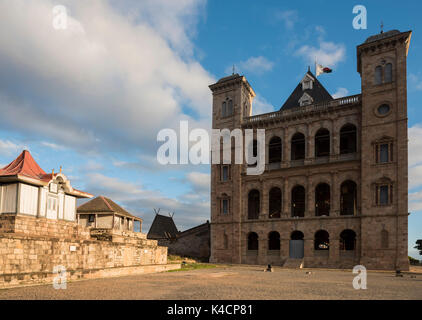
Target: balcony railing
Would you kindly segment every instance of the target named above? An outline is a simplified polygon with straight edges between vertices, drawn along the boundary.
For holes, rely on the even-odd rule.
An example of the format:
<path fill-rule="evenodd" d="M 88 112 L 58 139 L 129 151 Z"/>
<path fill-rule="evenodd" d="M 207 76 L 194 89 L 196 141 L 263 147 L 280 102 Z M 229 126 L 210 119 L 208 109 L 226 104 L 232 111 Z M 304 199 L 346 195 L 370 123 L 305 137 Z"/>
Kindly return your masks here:
<path fill-rule="evenodd" d="M 309 113 L 325 111 L 333 108 L 341 106 L 359 104 L 361 101 L 361 95 L 360 94 L 319 103 L 301 107 L 273 112 L 244 118 L 244 124 L 251 124 L 263 121 L 277 120 L 279 121 L 285 118 L 295 116 L 299 116 L 304 115 Z"/>

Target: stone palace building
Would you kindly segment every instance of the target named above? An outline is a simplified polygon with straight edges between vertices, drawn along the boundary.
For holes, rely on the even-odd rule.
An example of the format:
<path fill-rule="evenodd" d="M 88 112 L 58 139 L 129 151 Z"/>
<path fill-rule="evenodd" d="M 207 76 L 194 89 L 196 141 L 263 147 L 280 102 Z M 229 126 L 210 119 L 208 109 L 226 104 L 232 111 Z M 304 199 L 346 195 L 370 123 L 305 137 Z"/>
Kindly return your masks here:
<path fill-rule="evenodd" d="M 347 268 L 360 264 L 369 269 L 393 269 L 408 270 L 408 159 L 406 62 L 412 31 L 404 32 L 394 30 L 372 36 L 357 47 L 357 70 L 361 77 L 361 94 L 334 99 L 309 70 L 279 111 L 252 116 L 252 103 L 255 93 L 245 77 L 236 74 L 223 78 L 210 86 L 213 96 L 213 129 L 255 129 L 265 129 L 265 172 L 260 175 L 246 175 L 247 164 L 213 164 L 211 170 L 211 262 L 254 264 L 269 264 L 291 266 Z M 234 147 L 232 142 L 232 163 Z M 254 143 L 254 153 L 258 152 Z"/>

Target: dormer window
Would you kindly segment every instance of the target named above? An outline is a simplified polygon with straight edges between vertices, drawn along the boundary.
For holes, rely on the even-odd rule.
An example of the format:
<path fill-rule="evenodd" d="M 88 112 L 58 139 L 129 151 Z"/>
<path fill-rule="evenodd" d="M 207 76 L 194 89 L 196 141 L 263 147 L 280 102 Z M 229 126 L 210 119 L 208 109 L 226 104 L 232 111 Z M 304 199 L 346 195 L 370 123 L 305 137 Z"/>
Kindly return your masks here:
<path fill-rule="evenodd" d="M 305 91 L 305 90 L 309 90 L 313 89 L 313 83 L 314 79 L 308 74 L 306 74 L 304 78 L 303 78 L 301 82 L 302 86 L 302 90 Z"/>
<path fill-rule="evenodd" d="M 307 80 L 303 82 L 302 85 L 303 90 L 312 89 L 312 81 L 308 80 Z"/>
<path fill-rule="evenodd" d="M 313 98 L 308 94 L 306 93 L 305 92 L 299 100 L 299 104 L 300 106 L 304 106 L 309 105 L 313 103 Z"/>

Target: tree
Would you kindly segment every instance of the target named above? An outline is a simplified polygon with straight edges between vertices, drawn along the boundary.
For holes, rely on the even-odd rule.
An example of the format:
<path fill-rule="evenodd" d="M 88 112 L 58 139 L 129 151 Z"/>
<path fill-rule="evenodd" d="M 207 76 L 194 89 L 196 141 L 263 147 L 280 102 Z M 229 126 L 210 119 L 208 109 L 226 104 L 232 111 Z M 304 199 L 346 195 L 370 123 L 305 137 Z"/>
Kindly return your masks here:
<path fill-rule="evenodd" d="M 422 239 L 420 239 L 416 241 L 416 245 L 417 244 L 414 248 L 418 250 L 419 250 L 419 254 L 422 255 Z"/>

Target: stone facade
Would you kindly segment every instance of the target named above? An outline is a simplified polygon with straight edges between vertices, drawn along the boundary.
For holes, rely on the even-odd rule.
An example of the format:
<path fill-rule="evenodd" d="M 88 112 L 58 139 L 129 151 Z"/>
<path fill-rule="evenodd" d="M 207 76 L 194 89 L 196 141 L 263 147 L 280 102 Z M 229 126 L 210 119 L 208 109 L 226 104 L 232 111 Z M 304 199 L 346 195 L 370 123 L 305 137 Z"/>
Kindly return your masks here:
<path fill-rule="evenodd" d="M 407 177 L 407 105 L 406 60 L 412 32 L 392 31 L 371 37 L 357 48 L 358 71 L 361 76 L 361 94 L 337 99 L 303 105 L 267 114 L 252 116 L 252 103 L 255 93 L 244 76 L 234 75 L 222 79 L 209 87 L 213 93 L 213 129 L 255 129 L 265 129 L 265 172 L 260 175 L 247 175 L 245 164 L 229 164 L 225 170 L 223 164 L 211 166 L 211 262 L 283 265 L 290 259 L 299 257 L 291 254 L 302 251 L 294 247 L 297 240 L 303 251 L 299 256 L 306 267 L 350 268 L 360 263 L 370 269 L 395 269 L 408 270 L 407 245 L 408 196 Z M 277 136 L 281 141 L 279 160 L 271 162 L 269 158 L 270 141 Z M 316 150 L 318 133 L 328 131 L 327 153 L 322 156 Z M 304 136 L 304 157 L 299 159 L 293 158 L 297 145 L 292 148 L 297 132 Z M 279 202 L 270 201 L 271 190 L 278 190 L 282 191 Z M 323 203 L 317 188 L 323 184 L 327 189 Z M 347 140 L 351 135 L 344 129 L 349 127 L 356 131 L 354 140 Z M 274 217 L 269 209 L 275 204 L 281 207 Z M 298 201 L 297 186 L 305 190 L 302 200 Z M 251 215 L 251 202 L 258 207 L 256 216 Z M 322 214 L 317 213 L 324 206 L 326 211 Z M 303 214 L 296 211 L 303 205 Z M 235 149 L 232 144 L 232 163 Z M 253 199 L 251 191 L 257 192 Z M 348 150 L 345 145 L 354 148 Z"/>

